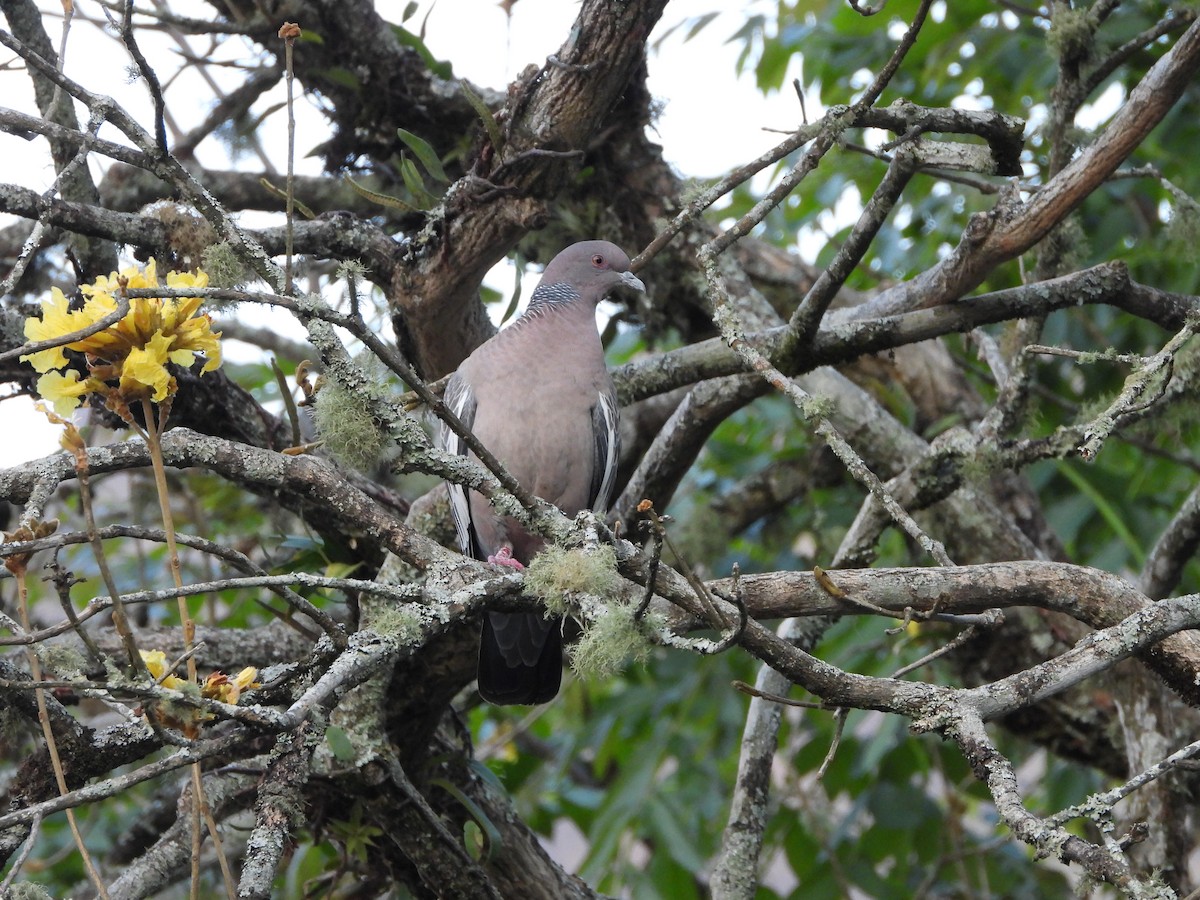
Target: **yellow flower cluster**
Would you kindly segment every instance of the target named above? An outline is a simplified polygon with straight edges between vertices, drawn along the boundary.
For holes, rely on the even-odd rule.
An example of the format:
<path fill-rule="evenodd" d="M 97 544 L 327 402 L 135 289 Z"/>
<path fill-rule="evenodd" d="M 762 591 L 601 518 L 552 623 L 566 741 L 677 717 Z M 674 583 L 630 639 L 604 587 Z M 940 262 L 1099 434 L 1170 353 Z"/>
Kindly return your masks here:
<path fill-rule="evenodd" d="M 99 393 L 127 404 L 132 400 L 149 398 L 159 403 L 175 392 L 178 385 L 165 366 L 170 362 L 189 367 L 198 353 L 207 358 L 201 374 L 217 369 L 221 362 L 219 332 L 212 333 L 209 315 L 196 315 L 202 298 L 132 298 L 129 312 L 115 324 L 79 340 L 20 357 L 42 374 L 37 386 L 38 394 L 52 402 L 58 415 L 68 416 L 88 393 Z M 93 284 L 80 286 L 86 300 L 82 309 L 70 310 L 68 300 L 59 288 L 52 288 L 51 297 L 43 302 L 41 318 L 26 319 L 24 336 L 32 342 L 57 338 L 88 328 L 117 310 L 118 303 L 113 294 L 125 289 L 159 287 L 154 260 L 143 270 L 133 266 L 96 279 Z M 168 288 L 206 287 L 209 279 L 203 271 L 192 273 L 170 272 L 166 278 Z M 82 381 L 78 372 L 69 368 L 65 348 L 86 354 L 89 373 Z"/>
<path fill-rule="evenodd" d="M 227 703 L 236 704 L 242 692 L 262 686 L 256 680 L 258 673 L 256 667 L 244 667 L 233 679 L 221 672 L 212 673 L 201 688 L 201 696 Z M 167 663 L 165 652 L 161 650 L 146 651 L 140 650 L 140 654 L 150 674 L 165 688 L 180 689 L 186 685 L 186 681 L 172 674 L 167 674 Z"/>
<path fill-rule="evenodd" d="M 201 696 L 234 705 L 238 703 L 241 693 L 262 686 L 256 679 L 258 674 L 256 667 L 244 667 L 233 679 L 221 672 L 214 672 L 208 676 L 201 688 Z"/>
<path fill-rule="evenodd" d="M 257 680 L 258 672 L 255 667 L 244 667 L 233 679 L 221 672 L 211 673 L 199 687 L 200 697 L 236 705 L 242 693 L 262 686 Z M 165 652 L 161 650 L 139 650 L 140 654 L 149 672 L 161 686 L 172 689 L 186 691 L 195 689 L 191 682 L 168 672 Z M 212 717 L 193 709 L 185 710 L 168 709 L 163 711 L 162 718 L 166 724 L 194 731 L 196 719 L 207 719 Z"/>
<path fill-rule="evenodd" d="M 167 674 L 167 663 L 165 652 L 161 650 L 148 651 L 140 650 L 139 652 L 147 669 L 157 682 L 164 687 L 178 690 L 186 685 L 186 681 L 172 674 Z"/>

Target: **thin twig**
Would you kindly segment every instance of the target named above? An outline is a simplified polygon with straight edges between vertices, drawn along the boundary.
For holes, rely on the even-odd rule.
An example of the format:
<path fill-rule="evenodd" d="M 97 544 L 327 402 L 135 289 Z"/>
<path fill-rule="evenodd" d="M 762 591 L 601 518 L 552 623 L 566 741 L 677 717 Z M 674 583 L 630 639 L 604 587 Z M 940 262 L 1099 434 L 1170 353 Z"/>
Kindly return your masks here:
<path fill-rule="evenodd" d="M 7 351 L 0 353 L 0 362 L 21 356 L 28 355 L 83 340 L 110 327 L 120 321 L 129 313 L 130 305 L 129 297 L 122 295 L 116 298 L 117 308 L 112 312 L 79 330 L 40 341 L 33 341 Z"/>
<path fill-rule="evenodd" d="M 362 592 L 373 592 L 398 602 L 411 602 L 420 592 L 420 586 L 404 585 L 385 585 L 378 582 L 355 579 L 331 578 L 300 572 L 278 575 L 259 575 L 188 584 L 172 588 L 125 593 L 122 599 L 126 605 L 149 604 L 196 595 L 221 592 L 232 589 L 261 586 L 271 588 L 295 584 L 313 587 Z M 71 630 L 71 624 L 67 622 L 60 625 L 43 628 L 28 634 L 0 637 L 0 646 L 35 643 Z M 100 596 L 92 599 L 77 617 L 82 622 L 108 609 L 111 604 L 111 597 Z M 10 550 L 6 545 L 5 554 Z"/>
<path fill-rule="evenodd" d="M 826 754 L 815 775 L 817 780 L 823 779 L 833 761 L 839 748 L 848 716 L 849 709 L 845 707 L 839 707 L 834 712 L 834 733 Z"/>
<path fill-rule="evenodd" d="M 727 343 L 753 370 L 759 372 L 771 385 L 790 398 L 802 415 L 816 422 L 815 432 L 822 436 L 853 477 L 866 487 L 899 526 L 941 565 L 953 565 L 942 543 L 928 535 L 898 503 L 886 487 L 842 436 L 827 417 L 819 413 L 819 406 L 810 395 L 773 365 L 765 355 L 748 343 L 729 301 L 729 296 L 710 249 L 710 244 L 700 251 L 706 276 L 714 297 L 714 319 Z"/>
<path fill-rule="evenodd" d="M 902 37 L 885 66 L 878 74 L 863 95 L 854 105 L 856 110 L 863 110 L 873 106 L 898 70 L 903 60 L 916 41 L 933 0 L 923 0 L 910 26 Z M 852 7 L 866 15 L 872 15 L 881 10 L 885 2 L 879 8 L 866 13 L 852 2 Z"/>
<path fill-rule="evenodd" d="M 319 585 L 304 580 L 313 576 L 303 573 L 272 576 L 239 551 L 193 536 L 176 533 L 177 544 L 220 558 L 244 572 L 249 572 L 255 581 L 247 582 L 236 579 L 217 580 L 185 587 L 188 592 L 212 594 L 233 588 L 262 586 L 276 593 L 295 610 L 318 623 L 339 650 L 345 649 L 347 638 L 344 628 L 325 612 L 288 587 L 292 584 L 358 592 L 382 586 L 373 581 L 326 579 Z M 88 532 L 60 532 L 51 536 L 30 541 L 6 543 L 0 549 L 0 558 L 91 541 Z M 166 543 L 165 531 L 126 525 L 110 525 L 97 529 L 96 536 L 99 540 L 127 537 Z M 176 591 L 162 592 L 150 591 L 124 596 L 125 603 L 151 603 L 175 598 Z M 107 596 L 93 599 L 77 618 L 81 622 L 107 608 L 111 601 Z M 39 631 L 30 636 L 31 640 L 38 641 L 64 633 L 64 625 Z M 391 599 L 402 602 L 408 596 L 401 587 L 385 587 Z M 0 638 L 0 646 L 10 643 L 24 643 L 10 638 Z"/>
<path fill-rule="evenodd" d="M 809 345 L 831 302 L 869 249 L 919 166 L 918 156 L 905 145 L 898 149 L 883 178 L 864 207 L 854 227 L 829 264 L 815 281 L 790 318 L 789 329 L 780 351 L 782 359 L 789 359 Z"/>
<path fill-rule="evenodd" d="M 1105 441 L 1117 427 L 1119 420 L 1125 415 L 1145 410 L 1159 399 L 1165 391 L 1173 370 L 1175 357 L 1195 334 L 1200 324 L 1200 318 L 1194 317 L 1189 319 L 1158 353 L 1146 360 L 1142 366 L 1128 377 L 1122 390 L 1105 411 L 1088 423 L 1083 440 L 1076 449 L 1082 459 L 1093 460 Z M 1152 384 L 1159 375 L 1162 379 L 1158 385 Z M 1154 391 L 1147 400 L 1146 395 L 1153 386 Z"/>
<path fill-rule="evenodd" d="M 995 627 L 1003 623 L 1004 619 L 1003 612 L 997 609 L 988 611 L 991 615 L 990 621 L 977 625 L 970 625 L 945 644 L 928 654 L 913 662 L 898 669 L 892 674 L 892 678 L 899 678 L 963 646 L 976 636 L 983 627 Z"/>
<path fill-rule="evenodd" d="M 710 625 L 723 633 L 720 639 L 700 652 L 711 654 L 723 652 L 739 640 L 745 630 L 748 620 L 748 613 L 737 586 L 740 572 L 735 565 L 735 597 L 733 601 L 739 613 L 737 622 L 730 622 L 716 604 L 707 586 L 695 573 L 687 561 L 674 544 L 666 528 L 668 518 L 655 512 L 652 501 L 644 500 L 636 507 L 650 524 L 659 538 L 675 557 L 676 563 L 698 600 Z M 648 580 L 648 585 L 651 590 L 654 582 Z"/>
<path fill-rule="evenodd" d="M 647 570 L 646 591 L 634 614 L 635 621 L 641 621 L 649 607 L 654 595 L 654 591 L 663 548 L 663 542 L 658 532 L 649 520 L 644 520 L 642 524 L 643 528 L 648 531 L 650 536 L 649 559 Z"/>
<path fill-rule="evenodd" d="M 86 449 L 82 438 L 72 425 L 68 425 L 68 438 L 71 442 L 71 451 L 75 458 L 76 476 L 80 486 L 80 502 L 84 512 L 88 538 L 93 551 L 93 556 L 111 599 L 114 625 L 120 637 L 133 671 L 144 677 L 148 677 L 149 673 L 141 656 L 122 602 L 120 591 L 112 574 L 95 521 Z M 71 619 L 77 633 L 84 634 L 77 615 L 72 614 Z"/>
<path fill-rule="evenodd" d="M 827 710 L 828 707 L 818 702 L 798 700 L 773 693 L 761 690 L 740 680 L 734 680 L 731 684 L 739 692 L 774 703 L 800 708 L 819 710 Z"/>
<path fill-rule="evenodd" d="M 165 157 L 168 153 L 168 149 L 165 126 L 165 103 L 162 92 L 162 88 L 157 75 L 142 53 L 136 39 L 132 25 L 133 0 L 126 0 L 121 27 L 121 38 L 133 58 L 140 73 L 147 83 L 155 110 L 155 135 L 158 152 Z"/>
<path fill-rule="evenodd" d="M 41 688 L 35 688 L 34 694 L 40 723 L 60 797 L 66 795 L 69 791 L 56 740 L 47 708 L 45 693 Z M 83 840 L 73 809 L 68 808 L 66 812 L 71 832 L 89 877 L 102 900 L 108 900 L 108 893 Z M 22 627 L 26 633 L 30 631 L 27 587 L 23 563 L 15 573 L 17 577 L 18 606 Z M 32 678 L 35 682 L 42 680 L 41 661 L 32 646 L 26 646 L 26 655 Z"/>
<path fill-rule="evenodd" d="M 40 832 L 43 817 L 39 814 L 34 819 L 29 828 L 29 832 L 24 841 L 20 851 L 10 866 L 8 874 L 0 885 L 0 897 L 11 897 L 10 890 L 20 870 L 32 852 Z"/>
<path fill-rule="evenodd" d="M 295 203 L 294 192 L 295 125 L 294 102 L 294 76 L 293 55 L 295 38 L 301 34 L 301 28 L 295 23 L 286 22 L 278 31 L 278 36 L 285 41 L 285 73 L 288 145 L 287 150 L 286 197 L 285 276 L 285 293 L 289 294 L 293 293 L 293 262 L 294 216 Z"/>
<path fill-rule="evenodd" d="M 237 733 L 188 744 L 167 757 L 147 764 L 128 773 L 97 782 L 93 782 L 75 790 L 0 816 L 0 830 L 30 822 L 61 810 L 71 809 L 121 794 L 133 786 L 208 758 L 229 753 L 247 742 L 248 738 L 245 733 Z"/>

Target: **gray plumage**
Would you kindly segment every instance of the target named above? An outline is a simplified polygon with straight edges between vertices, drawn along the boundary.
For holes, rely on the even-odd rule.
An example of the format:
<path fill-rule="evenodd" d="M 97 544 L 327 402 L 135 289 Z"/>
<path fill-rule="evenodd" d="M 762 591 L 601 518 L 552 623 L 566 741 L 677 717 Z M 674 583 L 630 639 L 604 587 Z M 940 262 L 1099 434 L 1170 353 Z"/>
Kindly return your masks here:
<path fill-rule="evenodd" d="M 605 241 L 586 241 L 565 248 L 549 263 L 524 315 L 478 348 L 463 362 L 446 385 L 445 403 L 528 491 L 553 503 L 571 517 L 583 509 L 606 510 L 614 487 L 619 451 L 618 406 L 595 323 L 595 306 L 611 290 L 622 285 L 644 291 L 644 284 L 629 272 L 629 258 L 619 247 Z M 561 677 L 561 621 L 543 617 L 540 613 L 493 613 L 486 613 L 480 651 L 478 683 L 481 696 L 496 704 L 545 703 L 557 694 Z M 483 497 L 451 483 L 449 488 L 460 549 L 467 556 L 504 563 L 506 554 L 523 566 L 542 548 L 544 541 L 511 518 L 499 516 Z M 462 440 L 442 425 L 438 439 L 445 449 L 464 456 L 468 452 Z"/>

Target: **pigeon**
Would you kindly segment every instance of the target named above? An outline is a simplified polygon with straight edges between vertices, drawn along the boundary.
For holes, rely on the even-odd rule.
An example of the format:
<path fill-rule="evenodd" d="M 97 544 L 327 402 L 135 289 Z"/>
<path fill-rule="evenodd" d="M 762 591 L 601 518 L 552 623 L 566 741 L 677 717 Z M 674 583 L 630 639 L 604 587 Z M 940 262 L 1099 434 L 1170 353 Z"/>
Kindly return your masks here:
<path fill-rule="evenodd" d="M 630 259 L 617 245 L 604 241 L 583 241 L 565 248 L 548 264 L 525 312 L 466 358 L 447 383 L 443 402 L 526 489 L 572 516 L 585 509 L 605 512 L 613 492 L 619 457 L 619 408 L 595 322 L 596 305 L 613 289 L 625 287 L 644 292 L 645 286 L 630 270 Z M 558 694 L 562 671 L 562 620 L 535 611 L 513 613 L 485 612 L 478 664 L 478 691 L 486 701 L 504 706 L 546 703 Z M 500 515 L 482 496 L 457 484 L 448 484 L 459 547 L 464 555 L 522 571 L 546 542 L 512 517 Z M 463 441 L 442 423 L 439 430 L 439 445 L 453 453 L 472 456 Z"/>

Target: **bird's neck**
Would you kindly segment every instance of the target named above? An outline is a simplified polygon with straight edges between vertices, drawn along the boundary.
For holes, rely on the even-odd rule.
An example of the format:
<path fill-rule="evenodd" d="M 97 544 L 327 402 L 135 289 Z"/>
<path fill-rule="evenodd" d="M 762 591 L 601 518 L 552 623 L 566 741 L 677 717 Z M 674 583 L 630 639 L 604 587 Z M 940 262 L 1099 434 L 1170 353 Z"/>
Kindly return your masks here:
<path fill-rule="evenodd" d="M 578 295 L 571 299 L 544 296 L 540 298 L 535 294 L 525 312 L 513 323 L 513 327 L 534 325 L 539 322 L 556 322 L 560 325 L 568 322 L 572 325 L 581 325 L 585 323 L 594 330 L 596 304 L 578 297 Z"/>
<path fill-rule="evenodd" d="M 582 302 L 583 298 L 577 289 L 572 285 L 561 282 L 547 283 L 543 281 L 534 290 L 530 299 L 530 308 L 546 306 L 555 307 Z"/>

